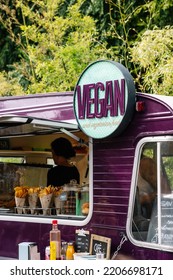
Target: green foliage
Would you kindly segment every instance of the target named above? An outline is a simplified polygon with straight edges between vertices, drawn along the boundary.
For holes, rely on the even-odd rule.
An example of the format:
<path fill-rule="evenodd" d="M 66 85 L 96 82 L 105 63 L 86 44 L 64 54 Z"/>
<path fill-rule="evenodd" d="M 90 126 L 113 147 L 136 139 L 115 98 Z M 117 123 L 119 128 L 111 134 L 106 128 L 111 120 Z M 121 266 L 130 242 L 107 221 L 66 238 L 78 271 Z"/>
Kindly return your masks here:
<path fill-rule="evenodd" d="M 19 22 L 12 10 L 8 11 L 8 21 L 3 23 L 9 31 L 10 36 L 21 49 L 21 58 L 20 62 L 13 65 L 16 73 L 23 78 L 19 81 L 23 81 L 24 90 L 28 93 L 62 91 L 73 90 L 80 74 L 88 64 L 97 59 L 106 58 L 111 57 L 111 51 L 107 50 L 106 43 L 97 41 L 97 32 L 94 20 L 89 16 L 81 14 L 80 9 L 82 1 L 78 0 L 75 4 L 68 6 L 65 16 L 57 15 L 58 10 L 65 1 L 59 0 L 36 0 L 30 1 L 30 7 L 27 1 L 15 0 L 16 7 L 22 15 L 23 23 Z M 15 35 L 11 24 L 12 22 L 18 26 L 21 32 Z"/>
<path fill-rule="evenodd" d="M 123 64 L 128 68 L 135 80 L 137 90 L 153 93 L 166 94 L 171 94 L 171 89 L 172 71 L 171 60 L 172 51 L 167 49 L 169 44 L 172 49 L 171 35 L 166 32 L 170 32 L 173 25 L 173 4 L 172 0 L 106 0 L 102 1 L 98 0 L 12 0 L 1 0 L 0 13 L 0 71 L 5 70 L 10 78 L 10 84 L 14 78 L 14 83 L 18 83 L 25 93 L 29 93 L 73 90 L 79 76 L 88 64 L 97 59 L 112 59 Z M 163 50 L 156 50 L 157 43 Z M 165 35 L 165 45 L 161 40 Z M 150 45 L 148 46 L 149 37 L 151 37 Z M 160 36 L 160 42 L 155 39 Z M 156 53 L 158 53 L 157 59 L 155 59 Z M 170 29 L 165 27 L 170 25 Z"/>
<path fill-rule="evenodd" d="M 137 43 L 132 50 L 132 55 L 134 63 L 138 63 L 143 70 L 142 78 L 143 82 L 141 86 L 141 90 L 146 92 L 158 94 L 173 95 L 172 91 L 173 81 L 173 27 L 167 27 L 163 29 L 148 30 L 144 33 L 140 42 Z"/>
<path fill-rule="evenodd" d="M 17 78 L 11 77 L 7 73 L 3 72 L 0 72 L 0 86 L 1 84 L 0 92 L 0 96 L 8 96 L 19 95 L 23 95 L 24 93 L 24 92 L 19 84 L 17 80 Z"/>
<path fill-rule="evenodd" d="M 171 90 L 171 83 L 172 75 L 171 62 L 172 58 L 169 56 L 170 52 L 164 47 L 164 41 L 169 41 L 166 27 L 168 24 L 173 25 L 173 20 L 172 16 L 173 8 L 173 4 L 171 0 L 134 1 L 128 0 L 108 0 L 105 2 L 109 3 L 110 9 L 110 28 L 108 33 L 108 42 L 111 38 L 111 44 L 114 49 L 114 51 L 120 62 L 124 64 L 130 71 L 135 80 L 137 90 L 153 93 L 166 94 L 170 94 Z M 146 41 L 146 34 L 154 34 L 151 36 L 160 36 L 160 40 L 159 47 L 163 48 L 159 53 L 161 56 L 163 51 L 163 64 L 159 65 L 161 61 L 160 58 L 150 65 L 151 56 L 155 57 L 155 45 L 157 42 L 152 42 L 152 37 L 150 44 Z M 148 62 L 147 71 L 142 63 L 142 62 Z M 164 31 L 159 35 L 157 32 L 158 27 Z M 165 62 L 167 68 L 163 67 Z M 142 45 L 141 41 L 146 43 Z M 135 44 L 134 50 L 132 49 Z M 164 34 L 166 37 L 164 40 Z M 166 73 L 169 72 L 169 75 Z M 169 42 L 165 43 L 165 45 Z"/>

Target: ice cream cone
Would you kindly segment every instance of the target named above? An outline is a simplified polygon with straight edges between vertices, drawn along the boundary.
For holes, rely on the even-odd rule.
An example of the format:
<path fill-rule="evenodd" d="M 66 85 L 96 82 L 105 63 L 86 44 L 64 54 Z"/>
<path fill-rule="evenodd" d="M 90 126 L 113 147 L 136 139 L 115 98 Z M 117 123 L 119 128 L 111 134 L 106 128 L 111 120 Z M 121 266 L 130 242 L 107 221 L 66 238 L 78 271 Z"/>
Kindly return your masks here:
<path fill-rule="evenodd" d="M 31 193 L 33 194 L 29 194 L 28 197 L 28 201 L 30 208 L 31 214 L 34 214 L 35 213 L 35 209 L 33 209 L 37 207 L 38 195 L 38 193 Z"/>
<path fill-rule="evenodd" d="M 43 215 L 49 214 L 48 213 L 48 208 L 49 208 L 51 203 L 52 197 L 53 194 L 51 193 L 47 195 L 40 196 L 40 200 L 43 211 Z"/>
<path fill-rule="evenodd" d="M 23 208 L 25 204 L 26 197 L 16 197 L 15 195 L 15 203 L 17 208 L 17 212 L 18 214 L 22 214 L 23 212 Z"/>

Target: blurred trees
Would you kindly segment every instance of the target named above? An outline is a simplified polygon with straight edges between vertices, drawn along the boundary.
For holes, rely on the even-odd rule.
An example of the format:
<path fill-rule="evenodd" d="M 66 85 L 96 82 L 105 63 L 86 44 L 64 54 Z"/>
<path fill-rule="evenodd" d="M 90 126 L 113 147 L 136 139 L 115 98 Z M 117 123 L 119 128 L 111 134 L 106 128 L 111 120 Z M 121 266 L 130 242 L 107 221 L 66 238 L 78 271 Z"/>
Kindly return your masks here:
<path fill-rule="evenodd" d="M 84 15 L 80 12 L 81 0 L 75 1 L 76 3 L 65 8 L 61 4 L 66 2 L 59 0 L 35 0 L 31 1 L 15 0 L 10 7 L 10 0 L 6 6 L 5 1 L 1 9 L 5 12 L 1 17 L 1 22 L 8 33 L 9 37 L 18 50 L 18 56 L 16 60 L 13 64 L 8 66 L 8 73 L 11 72 L 11 77 L 18 78 L 18 82 L 26 93 L 62 91 L 73 90 L 76 82 L 80 74 L 89 63 L 99 58 L 107 58 L 111 56 L 111 52 L 107 46 L 106 41 L 101 43 L 97 38 L 97 32 L 94 20 L 91 16 Z"/>
<path fill-rule="evenodd" d="M 110 5 L 110 28 L 108 34 L 110 34 L 111 40 L 111 45 L 120 62 L 128 68 L 135 80 L 137 90 L 149 93 L 173 95 L 172 89 L 173 83 L 171 61 L 172 63 L 173 49 L 172 37 L 173 31 L 173 20 L 172 16 L 173 10 L 173 2 L 170 0 L 134 1 L 122 0 L 106 0 Z"/>
<path fill-rule="evenodd" d="M 173 95 L 173 35 L 173 28 L 169 27 L 165 27 L 164 29 L 160 29 L 148 30 L 142 35 L 142 40 L 136 43 L 132 50 L 132 56 L 134 63 L 138 63 L 143 71 L 141 75 L 142 82 L 140 85 L 141 91 L 159 94 L 169 95 Z"/>
<path fill-rule="evenodd" d="M 171 60 L 172 52 L 172 20 L 173 4 L 171 0 L 141 0 L 137 1 L 133 0 L 67 0 L 1 0 L 0 13 L 0 82 L 3 81 L 3 90 L 0 90 L 0 95 L 26 94 L 31 93 L 73 90 L 79 76 L 88 64 L 97 59 L 111 59 L 122 63 L 128 68 L 135 80 L 137 90 L 153 93 L 162 93 L 171 94 L 172 76 Z"/>

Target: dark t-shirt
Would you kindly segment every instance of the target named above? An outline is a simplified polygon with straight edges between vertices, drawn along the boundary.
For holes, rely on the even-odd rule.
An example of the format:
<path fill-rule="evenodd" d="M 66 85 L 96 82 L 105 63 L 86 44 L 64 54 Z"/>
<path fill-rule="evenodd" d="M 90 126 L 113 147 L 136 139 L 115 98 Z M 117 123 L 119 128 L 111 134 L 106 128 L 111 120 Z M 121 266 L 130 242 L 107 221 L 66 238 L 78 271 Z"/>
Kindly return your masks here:
<path fill-rule="evenodd" d="M 79 185 L 80 180 L 80 176 L 78 170 L 75 166 L 67 167 L 69 166 L 56 166 L 52 168 L 48 171 L 47 180 L 47 185 L 60 186 L 70 183 L 70 180 L 76 180 Z"/>

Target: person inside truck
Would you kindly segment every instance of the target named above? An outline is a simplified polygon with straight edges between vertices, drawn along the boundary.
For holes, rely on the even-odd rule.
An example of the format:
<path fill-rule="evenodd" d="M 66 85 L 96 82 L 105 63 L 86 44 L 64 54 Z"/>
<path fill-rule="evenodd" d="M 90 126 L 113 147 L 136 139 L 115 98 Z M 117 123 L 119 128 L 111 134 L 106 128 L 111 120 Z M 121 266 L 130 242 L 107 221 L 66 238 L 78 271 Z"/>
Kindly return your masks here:
<path fill-rule="evenodd" d="M 139 192 L 139 201 L 141 205 L 142 209 L 143 215 L 145 218 L 150 218 L 152 209 L 152 205 L 157 193 L 157 172 L 156 165 L 153 159 L 145 157 L 141 159 L 139 169 L 138 180 L 137 184 Z"/>
<path fill-rule="evenodd" d="M 51 143 L 52 156 L 55 164 L 55 166 L 51 168 L 48 172 L 47 177 L 47 184 L 48 186 L 61 187 L 66 184 L 68 187 L 67 183 L 68 185 L 72 180 L 78 184 L 80 183 L 80 175 L 78 170 L 76 166 L 70 162 L 70 159 L 76 155 L 75 151 L 71 143 L 68 139 L 61 137 L 56 139 Z M 61 209 L 61 213 L 68 214 L 75 214 L 76 212 L 76 199 L 75 192 L 73 191 L 67 191 L 65 200 L 63 208 L 65 209 Z"/>
<path fill-rule="evenodd" d="M 153 209 L 154 202 L 157 196 L 157 166 L 155 162 L 152 158 L 146 157 L 142 157 L 140 161 L 139 172 L 138 177 L 136 194 L 133 221 L 134 222 L 133 227 L 133 231 L 140 231 L 141 237 L 142 235 L 141 239 L 146 239 L 146 235 L 144 238 L 144 232 L 148 231 L 148 229 Z M 161 178 L 161 192 L 167 194 L 171 192 L 171 190 L 166 174 L 165 174 L 163 166 L 162 165 Z"/>
<path fill-rule="evenodd" d="M 64 184 L 68 184 L 72 180 L 76 180 L 79 185 L 80 179 L 80 175 L 78 170 L 76 166 L 72 164 L 69 160 L 76 155 L 75 151 L 71 143 L 68 139 L 61 137 L 56 139 L 51 143 L 51 148 L 53 160 L 54 160 L 55 166 L 51 168 L 48 172 L 47 177 L 47 186 L 51 185 L 57 187 L 63 186 Z"/>
<path fill-rule="evenodd" d="M 139 197 L 141 205 L 143 209 L 144 216 L 149 219 L 151 216 L 152 209 L 153 203 L 157 195 L 157 167 L 155 162 L 152 158 L 146 157 L 145 157 L 141 159 L 139 169 L 138 181 Z M 167 194 L 171 193 L 171 189 L 164 169 L 162 165 L 161 176 L 161 193 Z"/>

